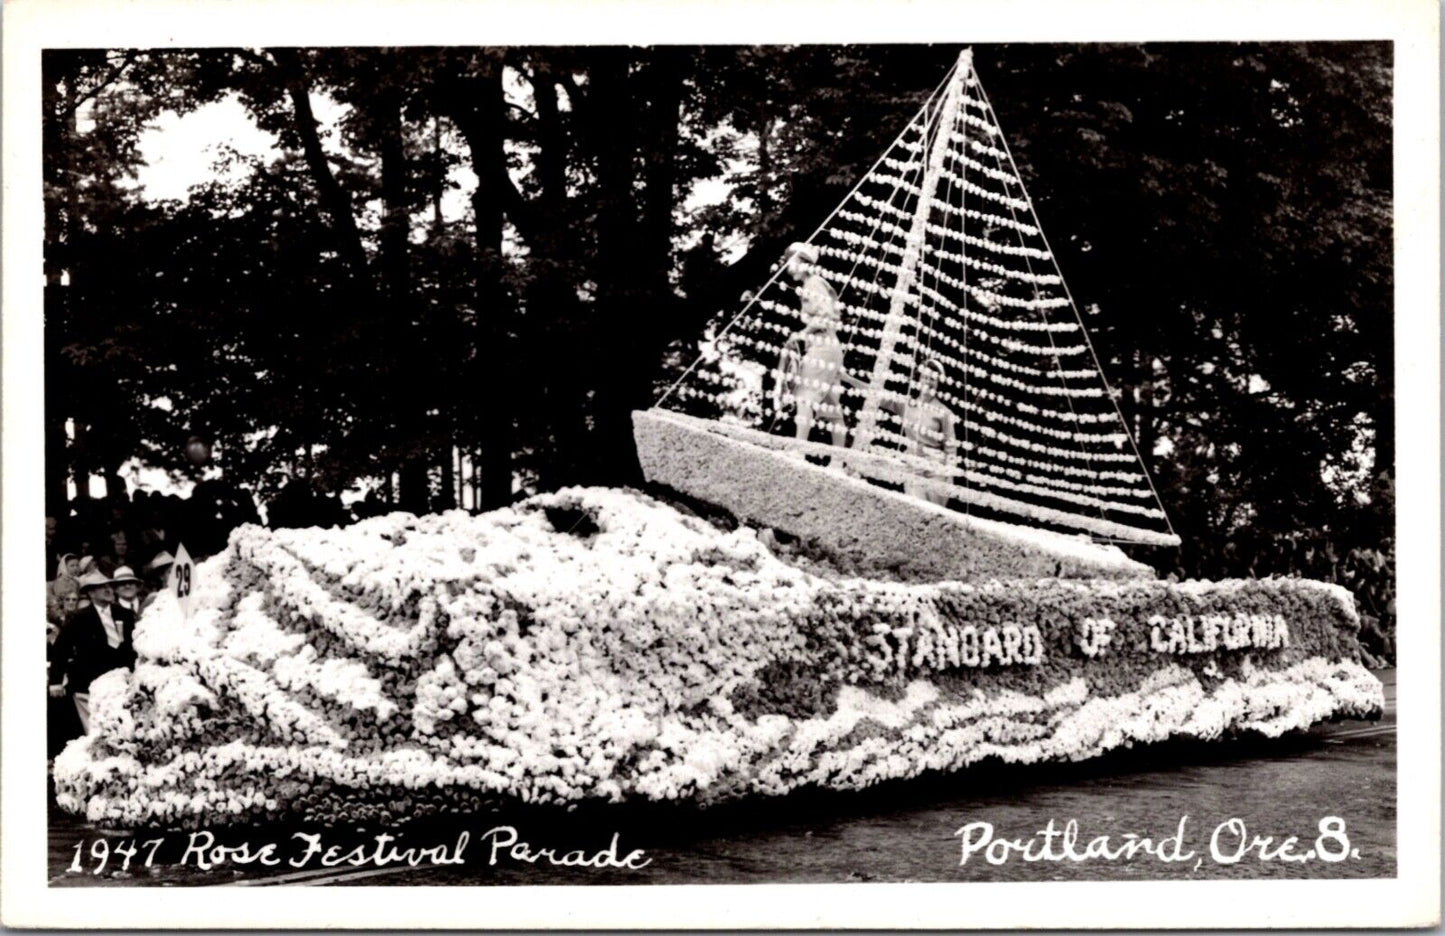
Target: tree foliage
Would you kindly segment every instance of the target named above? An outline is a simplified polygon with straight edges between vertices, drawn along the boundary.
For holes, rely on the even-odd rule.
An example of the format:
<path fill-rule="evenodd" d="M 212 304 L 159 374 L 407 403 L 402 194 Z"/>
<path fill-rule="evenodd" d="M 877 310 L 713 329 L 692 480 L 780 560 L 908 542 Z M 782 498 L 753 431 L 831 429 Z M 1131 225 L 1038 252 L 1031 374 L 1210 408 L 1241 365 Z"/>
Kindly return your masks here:
<path fill-rule="evenodd" d="M 453 506 L 477 478 L 456 473 L 457 453 L 481 469 L 475 506 L 505 504 L 518 489 L 639 481 L 628 419 L 689 363 L 705 326 L 735 311 L 739 294 L 765 280 L 785 244 L 814 230 L 912 115 L 958 55 L 946 46 L 50 51 L 44 57 L 48 500 L 61 510 L 67 476 L 110 476 L 131 456 L 166 467 L 191 431 L 215 437 L 228 475 L 267 500 L 295 478 L 322 492 L 370 482 L 381 502 L 419 511 Z M 1391 49 L 1386 43 L 1009 45 L 976 48 L 979 71 L 1099 354 L 1185 548 L 1152 558 L 1186 575 L 1284 571 L 1258 564 L 1284 537 L 1312 537 L 1336 550 L 1390 548 L 1393 455 Z M 134 184 L 142 130 L 159 116 L 234 98 L 277 145 L 265 159 L 222 152 L 217 175 L 178 201 L 154 201 Z M 331 127 L 316 115 L 326 102 L 343 114 Z M 468 194 L 465 213 L 442 210 Z"/>

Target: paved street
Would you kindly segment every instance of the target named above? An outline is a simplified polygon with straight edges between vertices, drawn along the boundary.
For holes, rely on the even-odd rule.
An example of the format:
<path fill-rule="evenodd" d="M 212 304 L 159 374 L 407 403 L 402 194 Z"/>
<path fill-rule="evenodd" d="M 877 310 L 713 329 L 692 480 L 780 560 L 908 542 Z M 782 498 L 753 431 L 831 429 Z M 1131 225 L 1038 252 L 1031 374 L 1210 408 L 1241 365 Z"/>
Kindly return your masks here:
<path fill-rule="evenodd" d="M 374 849 L 377 832 L 392 832 L 397 848 L 453 848 L 462 831 L 468 834 L 463 863 L 320 868 L 314 859 L 298 871 L 283 860 L 274 868 L 177 866 L 190 840 L 186 833 L 166 833 L 149 870 L 141 866 L 147 850 L 140 848 L 128 871 L 115 871 L 126 841 L 157 838 L 97 831 L 51 808 L 50 862 L 53 885 L 356 884 L 766 883 L 789 882 L 1377 877 L 1395 875 L 1396 794 L 1395 670 L 1378 672 L 1386 687 L 1387 712 L 1379 723 L 1341 722 L 1275 741 L 1248 739 L 1225 744 L 1171 744 L 1124 751 L 1079 764 L 1016 767 L 991 765 L 954 775 L 885 785 L 857 794 L 823 793 L 700 810 L 679 808 L 589 808 L 570 813 L 520 808 L 499 815 L 400 830 L 339 830 L 320 833 L 320 844 Z M 258 848 L 271 841 L 285 859 L 301 855 L 307 841 L 288 828 L 217 834 L 217 843 Z M 542 849 L 553 848 L 558 856 L 579 848 L 586 859 L 607 848 L 616 833 L 618 860 L 640 848 L 639 869 L 552 866 Z M 118 846 L 100 876 L 89 872 L 99 862 L 89 851 L 98 837 Z M 1110 841 L 1094 847 L 1115 857 L 1084 857 L 1090 841 L 1107 835 Z M 80 842 L 84 871 L 72 871 Z M 973 849 L 964 863 L 965 828 Z"/>

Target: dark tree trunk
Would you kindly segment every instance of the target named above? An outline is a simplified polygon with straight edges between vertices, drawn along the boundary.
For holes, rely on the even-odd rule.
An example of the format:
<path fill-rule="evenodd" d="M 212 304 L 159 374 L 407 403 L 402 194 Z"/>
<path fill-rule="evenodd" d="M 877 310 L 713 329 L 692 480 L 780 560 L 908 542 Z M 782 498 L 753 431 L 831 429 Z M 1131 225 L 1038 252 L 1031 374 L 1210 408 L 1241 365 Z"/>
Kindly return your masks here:
<path fill-rule="evenodd" d="M 356 280 L 363 283 L 367 278 L 367 266 L 365 253 L 355 219 L 350 198 L 336 179 L 321 144 L 316 121 L 310 100 L 310 84 L 303 61 L 297 51 L 289 49 L 275 49 L 271 54 L 279 70 L 293 108 L 294 123 L 308 168 L 319 195 L 322 208 L 330 219 L 338 251 Z"/>
<path fill-rule="evenodd" d="M 474 510 L 480 509 L 482 501 L 482 489 L 481 476 L 482 454 L 480 449 L 473 449 L 470 454 L 471 472 L 472 506 Z"/>
<path fill-rule="evenodd" d="M 62 285 L 61 245 L 63 217 L 62 201 L 52 193 L 62 191 L 65 183 L 61 82 L 54 74 L 44 74 L 42 87 L 44 112 L 43 144 L 48 157 L 44 161 L 45 182 L 49 190 L 44 202 L 45 215 L 44 353 L 45 392 L 44 397 L 45 467 L 44 471 L 46 515 L 58 518 L 66 516 L 68 511 L 66 483 L 69 471 L 65 422 L 67 417 L 64 392 L 68 384 L 62 373 L 66 366 L 60 354 L 61 338 L 67 331 L 65 321 L 66 287 Z"/>
<path fill-rule="evenodd" d="M 73 420 L 73 441 L 71 451 L 71 461 L 76 487 L 76 498 L 78 502 L 92 499 L 90 492 L 90 477 L 96 469 L 96 461 L 93 455 L 90 427 L 81 417 Z"/>
<path fill-rule="evenodd" d="M 103 475 L 106 487 L 106 498 L 122 497 L 127 495 L 127 486 L 124 480 L 119 474 L 120 463 L 112 463 L 104 466 Z"/>
<path fill-rule="evenodd" d="M 341 304 L 359 310 L 362 318 L 388 317 L 381 301 L 392 284 L 386 283 L 382 294 L 378 293 L 370 270 L 366 252 L 355 218 L 350 197 L 337 179 L 321 143 L 318 126 L 310 100 L 311 82 L 306 63 L 297 49 L 271 49 L 269 58 L 252 56 L 276 69 L 292 106 L 293 123 L 312 182 L 316 188 L 321 210 L 329 220 L 334 245 L 346 269 L 346 279 L 340 284 Z M 383 487 L 388 506 L 396 506 L 392 474 L 392 461 L 382 464 L 387 476 Z M 382 271 L 394 273 L 397 264 L 405 274 L 405 253 L 403 248 L 400 261 L 393 259 Z M 302 426 L 307 442 L 312 440 L 314 427 Z M 384 355 L 390 351 L 383 339 L 378 350 Z M 394 231 L 382 236 L 395 238 Z M 384 227 L 392 220 L 389 216 L 383 223 Z M 388 414 L 382 413 L 378 417 L 385 420 Z"/>
<path fill-rule="evenodd" d="M 452 116 L 467 143 L 478 184 L 473 200 L 477 254 L 476 305 L 478 317 L 476 397 L 480 414 L 480 497 L 483 510 L 509 505 L 513 496 L 512 455 L 515 441 L 514 418 L 516 399 L 511 333 L 513 313 L 511 296 L 505 282 L 506 261 L 503 255 L 503 229 L 509 203 L 514 203 L 516 194 L 507 171 L 506 138 L 506 105 L 503 83 L 503 53 L 499 50 L 481 50 L 473 59 L 474 76 L 463 82 L 449 82 L 435 89 L 443 109 Z"/>
<path fill-rule="evenodd" d="M 677 171 L 676 167 L 685 51 L 673 48 L 654 49 L 649 73 L 649 105 L 647 110 L 644 173 L 645 189 L 642 219 L 643 288 L 651 298 L 652 324 L 665 332 L 672 293 L 671 277 L 672 269 L 673 217 Z"/>
<path fill-rule="evenodd" d="M 399 509 L 418 515 L 427 513 L 430 508 L 429 472 L 426 460 L 413 454 L 408 454 L 399 470 L 398 503 Z"/>
<path fill-rule="evenodd" d="M 69 467 L 64 415 L 56 411 L 55 401 L 58 397 L 48 372 L 55 367 L 54 358 L 50 357 L 47 361 L 45 432 L 45 465 L 44 474 L 46 515 L 58 518 L 66 516 L 68 512 L 67 482 L 69 475 Z"/>
<path fill-rule="evenodd" d="M 380 175 L 383 210 L 379 235 L 379 264 L 381 291 L 386 306 L 383 312 L 384 351 L 396 359 L 391 391 L 386 397 L 391 413 L 389 435 L 396 450 L 402 453 L 398 496 L 401 510 L 424 515 L 431 509 L 427 447 L 419 436 L 426 436 L 428 400 L 416 391 L 425 384 L 420 366 L 425 356 L 419 345 L 421 333 L 411 286 L 409 255 L 410 218 L 407 197 L 407 168 L 401 95 L 395 87 L 383 89 L 374 104 L 380 154 Z"/>
<path fill-rule="evenodd" d="M 540 147 L 535 161 L 540 183 L 539 205 L 545 236 L 537 239 L 550 255 L 559 255 L 566 238 L 563 217 L 567 194 L 566 188 L 567 140 L 558 106 L 556 77 L 545 57 L 533 62 L 531 81 L 537 117 L 537 140 Z"/>
<path fill-rule="evenodd" d="M 756 201 L 756 219 L 754 227 L 754 237 L 762 238 L 770 228 L 770 217 L 772 213 L 771 188 L 773 174 L 772 155 L 770 144 L 770 139 L 773 120 L 771 115 L 761 103 L 754 114 L 755 129 L 758 139 L 758 171 Z"/>
<path fill-rule="evenodd" d="M 391 319 L 402 329 L 409 325 L 411 296 L 408 252 L 409 214 L 406 194 L 407 168 L 404 144 L 404 130 L 400 96 L 393 90 L 388 90 L 376 103 L 376 116 L 380 145 L 383 210 L 379 239 L 380 247 L 379 263 L 383 292 L 391 308 Z"/>
<path fill-rule="evenodd" d="M 438 452 L 441 469 L 440 491 L 434 501 L 434 509 L 441 511 L 453 509 L 457 506 L 455 464 L 455 451 L 448 436 Z"/>
<path fill-rule="evenodd" d="M 1372 417 L 1375 428 L 1375 470 L 1377 474 L 1389 470 L 1393 477 L 1396 461 L 1396 439 L 1395 396 L 1394 330 L 1392 321 L 1386 340 L 1383 353 L 1377 357 L 1379 388 L 1374 403 Z"/>
<path fill-rule="evenodd" d="M 597 227 L 599 349 L 595 421 L 598 483 L 618 485 L 636 482 L 641 476 L 631 438 L 630 411 L 638 402 L 638 347 L 644 327 L 638 319 L 644 261 L 638 252 L 639 231 L 634 160 L 637 147 L 638 115 L 629 78 L 633 52 L 628 49 L 598 49 L 590 75 L 588 114 L 592 124 L 609 130 L 594 133 L 599 204 Z"/>
<path fill-rule="evenodd" d="M 69 287 L 64 285 L 64 244 L 69 235 L 69 219 L 74 213 L 73 183 L 68 165 L 70 120 L 65 106 L 71 96 L 68 80 L 63 95 L 58 78 L 45 77 L 45 151 L 54 155 L 45 160 L 46 184 L 55 192 L 65 191 L 65 202 L 51 194 L 45 201 L 45 383 L 45 516 L 64 517 L 68 512 L 68 496 L 65 489 L 71 467 L 65 436 L 65 421 L 69 414 L 69 367 L 61 353 L 61 339 L 68 333 Z"/>
<path fill-rule="evenodd" d="M 67 329 L 74 327 L 77 321 L 78 285 L 82 280 L 75 268 L 79 253 L 76 243 L 80 230 L 78 176 L 75 166 L 77 130 L 77 104 L 73 76 L 67 76 L 64 83 L 64 111 L 58 123 L 62 140 L 65 205 L 63 212 L 63 248 L 60 254 L 59 271 L 63 276 L 62 308 Z M 66 381 L 65 392 L 60 398 L 69 404 L 58 415 L 61 435 L 66 417 L 73 418 L 74 433 L 73 462 L 68 467 L 73 470 L 76 482 L 76 501 L 91 500 L 89 479 L 92 464 L 86 439 L 88 429 L 86 408 L 81 401 L 85 398 L 76 392 L 85 377 L 76 367 L 65 368 Z"/>
<path fill-rule="evenodd" d="M 515 441 L 513 414 L 515 408 L 511 340 L 512 303 L 504 282 L 506 262 L 503 252 L 504 214 L 500 184 L 507 176 L 507 160 L 504 144 L 506 128 L 502 61 L 491 59 L 491 67 L 482 78 L 478 114 L 486 145 L 480 153 L 473 153 L 480 182 L 474 201 L 479 257 L 477 305 L 481 321 L 480 346 L 483 454 L 481 488 L 483 509 L 494 509 L 511 503 L 513 496 L 512 458 Z"/>
<path fill-rule="evenodd" d="M 442 465 L 441 490 L 433 505 L 434 509 L 444 511 L 457 507 L 460 499 L 458 490 L 457 473 L 459 454 L 456 443 L 454 402 L 450 399 L 440 401 L 437 436 L 439 440 L 433 457 Z M 439 239 L 443 236 L 445 229 L 442 207 L 445 179 L 442 163 L 442 149 L 440 121 L 433 117 L 432 147 L 437 167 L 431 193 L 433 214 L 432 223 L 432 239 Z"/>
<path fill-rule="evenodd" d="M 675 302 L 671 284 L 672 216 L 675 203 L 676 158 L 685 50 L 653 49 L 643 67 L 632 73 L 629 50 L 608 50 L 593 67 L 588 109 L 594 121 L 605 121 L 612 132 L 598 135 L 597 174 L 602 196 L 598 222 L 599 313 L 608 351 L 603 363 L 609 372 L 598 380 L 597 447 L 605 483 L 636 484 L 642 479 L 631 431 L 631 411 L 650 406 L 663 350 L 680 331 L 674 318 Z M 641 212 L 638 208 L 636 157 L 639 149 L 646 154 L 642 164 Z"/>
<path fill-rule="evenodd" d="M 557 100 L 557 78 L 545 53 L 533 58 L 531 76 L 537 118 L 538 230 L 530 241 L 537 275 L 527 297 L 528 308 L 547 321 L 566 323 L 570 328 L 558 330 L 547 338 L 548 366 L 538 369 L 536 397 L 547 401 L 542 420 L 549 428 L 555 446 L 542 478 L 548 487 L 591 482 L 593 466 L 588 438 L 587 395 L 588 356 L 595 353 L 595 345 L 587 336 L 594 322 L 584 319 L 582 304 L 578 296 L 574 263 L 578 252 L 568 212 L 567 176 L 568 142 Z"/>
<path fill-rule="evenodd" d="M 1141 353 L 1142 360 L 1140 373 L 1139 396 L 1136 441 L 1145 470 L 1153 477 L 1153 453 L 1157 438 L 1157 431 L 1154 407 L 1155 399 L 1154 370 L 1154 361 L 1151 354 Z"/>

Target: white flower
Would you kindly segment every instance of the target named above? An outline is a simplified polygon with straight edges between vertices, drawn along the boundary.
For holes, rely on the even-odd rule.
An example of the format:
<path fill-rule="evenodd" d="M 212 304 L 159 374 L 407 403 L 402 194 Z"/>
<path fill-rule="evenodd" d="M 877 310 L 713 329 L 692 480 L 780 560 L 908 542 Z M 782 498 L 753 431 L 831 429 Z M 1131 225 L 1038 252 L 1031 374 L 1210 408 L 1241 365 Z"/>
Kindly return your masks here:
<path fill-rule="evenodd" d="M 1380 684 L 1356 663 L 1325 658 L 1358 623 L 1347 593 L 1298 581 L 1204 583 L 1027 581 L 923 585 L 812 576 L 780 560 L 746 528 L 724 533 L 639 494 L 607 490 L 566 490 L 481 517 L 389 515 L 342 530 L 238 531 L 227 551 L 200 566 L 191 621 L 162 599 L 142 622 L 135 672 L 113 671 L 92 686 L 93 732 L 69 745 L 54 764 L 58 804 L 101 821 L 164 823 L 238 818 L 252 809 L 299 812 L 321 782 L 383 803 L 407 792 L 456 798 L 478 792 L 541 802 L 775 795 L 809 785 L 851 789 L 928 770 L 953 770 L 989 757 L 1020 763 L 1088 757 L 1118 746 L 1182 735 L 1211 739 L 1241 729 L 1276 735 L 1333 715 L 1369 715 L 1384 704 Z M 1245 607 L 1250 621 L 1275 605 L 1291 617 L 1289 640 L 1269 657 L 1233 659 L 1253 646 L 1204 652 L 1205 642 L 1226 632 L 1198 628 L 1188 653 L 1148 651 L 1148 609 L 1182 599 L 1207 615 Z M 1114 641 L 1074 655 L 1076 618 L 1115 621 Z M 1116 688 L 1091 691 L 1086 668 L 1109 663 L 1127 680 Z M 591 518 L 586 537 L 553 523 L 547 512 Z M 1005 670 L 1020 689 L 989 680 Z"/>

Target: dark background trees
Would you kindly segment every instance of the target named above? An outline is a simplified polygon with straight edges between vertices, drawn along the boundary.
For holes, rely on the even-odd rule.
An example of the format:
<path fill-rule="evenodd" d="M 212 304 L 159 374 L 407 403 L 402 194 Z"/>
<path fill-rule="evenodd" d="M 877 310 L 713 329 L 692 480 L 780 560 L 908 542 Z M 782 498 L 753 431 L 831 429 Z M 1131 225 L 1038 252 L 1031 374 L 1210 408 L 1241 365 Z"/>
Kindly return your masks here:
<path fill-rule="evenodd" d="M 956 58 L 957 47 L 661 47 L 52 51 L 44 56 L 46 244 L 46 499 L 52 515 L 68 515 L 66 479 L 104 478 L 108 493 L 124 490 L 118 471 L 129 458 L 172 469 L 190 432 L 214 438 L 227 479 L 269 502 L 291 484 L 283 514 L 305 497 L 369 485 L 368 510 L 501 506 L 522 490 L 639 481 L 628 418 L 689 362 L 702 328 L 764 279 L 785 244 L 813 230 L 901 128 Z M 1295 571 L 1340 581 L 1386 581 L 1363 600 L 1372 615 L 1390 617 L 1393 452 L 1391 46 L 1383 43 L 978 46 L 976 62 L 1053 245 L 1184 547 L 1148 556 L 1165 570 L 1198 577 Z M 229 168 L 176 201 L 155 201 L 133 183 L 148 122 L 230 98 L 278 142 L 269 157 L 222 156 Z M 342 109 L 333 127 L 316 116 L 321 101 Z M 463 212 L 442 210 L 457 193 L 468 195 Z"/>

